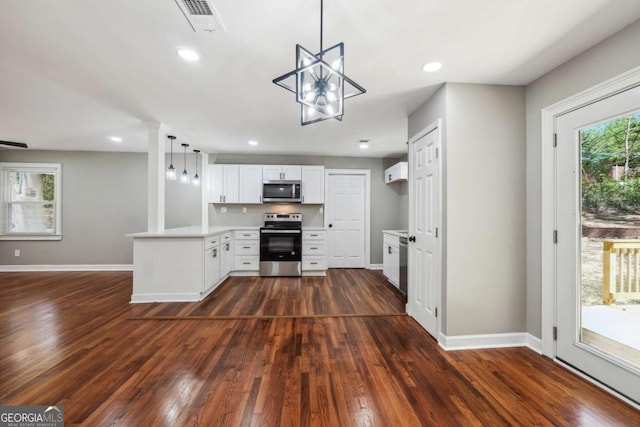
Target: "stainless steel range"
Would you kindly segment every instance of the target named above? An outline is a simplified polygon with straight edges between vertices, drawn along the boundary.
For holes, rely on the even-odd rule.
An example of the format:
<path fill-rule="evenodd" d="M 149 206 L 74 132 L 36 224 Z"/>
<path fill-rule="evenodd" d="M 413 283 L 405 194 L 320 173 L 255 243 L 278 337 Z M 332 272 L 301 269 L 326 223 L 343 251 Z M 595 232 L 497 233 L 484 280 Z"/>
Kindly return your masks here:
<path fill-rule="evenodd" d="M 274 213 L 268 213 L 264 214 L 265 224 L 260 230 L 260 276 L 301 276 L 302 231 L 301 226 L 303 216 L 299 213 L 280 214 Z"/>

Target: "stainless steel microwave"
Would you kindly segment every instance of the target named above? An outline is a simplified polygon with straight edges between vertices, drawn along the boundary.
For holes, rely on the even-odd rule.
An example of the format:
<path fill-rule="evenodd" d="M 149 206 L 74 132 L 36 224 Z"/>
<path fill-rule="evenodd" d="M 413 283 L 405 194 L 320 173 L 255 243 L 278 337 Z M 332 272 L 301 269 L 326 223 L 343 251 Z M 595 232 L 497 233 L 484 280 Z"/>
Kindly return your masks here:
<path fill-rule="evenodd" d="M 265 180 L 263 184 L 262 201 L 268 203 L 268 202 L 281 203 L 301 203 L 301 181 L 288 181 L 280 180 L 276 181 L 272 180 Z"/>

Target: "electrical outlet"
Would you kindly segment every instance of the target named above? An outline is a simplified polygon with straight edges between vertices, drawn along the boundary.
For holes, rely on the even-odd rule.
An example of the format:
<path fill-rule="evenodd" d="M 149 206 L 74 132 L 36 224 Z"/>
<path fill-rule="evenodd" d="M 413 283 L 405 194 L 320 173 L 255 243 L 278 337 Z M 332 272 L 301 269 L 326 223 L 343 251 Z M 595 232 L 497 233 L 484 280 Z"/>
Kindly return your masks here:
<path fill-rule="evenodd" d="M 245 215 L 247 212 L 247 207 L 243 207 L 242 210 Z"/>
<path fill-rule="evenodd" d="M 14 250 L 14 255 L 15 257 L 19 257 L 21 255 L 21 251 L 19 249 L 15 249 L 17 250 Z"/>
<path fill-rule="evenodd" d="M 319 213 L 322 214 L 323 214 L 323 207 L 320 207 L 319 209 Z"/>
<path fill-rule="evenodd" d="M 225 213 L 227 213 L 227 207 L 221 207 L 220 210 L 220 212 L 224 214 Z"/>

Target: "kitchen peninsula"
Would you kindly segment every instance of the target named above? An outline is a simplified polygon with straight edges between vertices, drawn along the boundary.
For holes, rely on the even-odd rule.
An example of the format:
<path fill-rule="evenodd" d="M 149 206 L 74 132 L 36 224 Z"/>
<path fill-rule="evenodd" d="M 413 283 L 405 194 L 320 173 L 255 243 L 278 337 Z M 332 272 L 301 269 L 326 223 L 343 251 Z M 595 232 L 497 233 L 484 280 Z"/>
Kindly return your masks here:
<path fill-rule="evenodd" d="M 200 301 L 212 292 L 229 276 L 259 276 L 260 231 L 258 226 L 218 226 L 205 228 L 197 226 L 168 229 L 160 232 L 145 232 L 128 234 L 134 241 L 134 263 L 132 303 L 167 302 L 183 302 Z M 325 275 L 326 262 L 303 263 L 302 275 Z M 303 227 L 303 238 L 310 232 L 323 231 L 324 227 Z M 319 256 L 315 254 L 314 262 Z"/>

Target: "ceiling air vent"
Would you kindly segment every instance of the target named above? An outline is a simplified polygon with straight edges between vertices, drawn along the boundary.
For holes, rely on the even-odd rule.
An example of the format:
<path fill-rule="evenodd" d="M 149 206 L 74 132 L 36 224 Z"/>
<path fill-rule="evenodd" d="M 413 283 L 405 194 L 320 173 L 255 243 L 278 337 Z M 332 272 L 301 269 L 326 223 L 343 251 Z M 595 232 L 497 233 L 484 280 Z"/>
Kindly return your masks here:
<path fill-rule="evenodd" d="M 212 1 L 208 0 L 175 0 L 176 3 L 180 8 L 192 28 L 196 32 L 209 32 L 226 31 L 224 24 Z"/>

